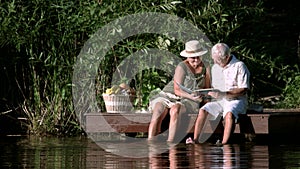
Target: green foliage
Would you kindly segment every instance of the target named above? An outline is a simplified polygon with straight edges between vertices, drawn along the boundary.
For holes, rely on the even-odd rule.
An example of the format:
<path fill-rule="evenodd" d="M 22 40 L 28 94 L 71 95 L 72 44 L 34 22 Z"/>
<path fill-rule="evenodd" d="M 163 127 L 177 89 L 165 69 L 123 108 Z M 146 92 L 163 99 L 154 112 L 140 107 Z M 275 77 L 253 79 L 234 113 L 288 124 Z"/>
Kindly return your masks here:
<path fill-rule="evenodd" d="M 143 12 L 159 12 L 177 15 L 191 22 L 204 32 L 212 43 L 225 42 L 231 46 L 235 55 L 246 63 L 251 73 L 252 83 L 251 100 L 254 102 L 265 95 L 282 94 L 285 98 L 281 107 L 297 107 L 299 103 L 299 79 L 298 68 L 293 65 L 298 63 L 295 59 L 285 59 L 295 54 L 290 49 L 288 43 L 276 43 L 271 40 L 267 40 L 270 35 L 265 32 L 266 28 L 270 28 L 265 20 L 267 16 L 262 1 L 254 2 L 236 1 L 230 2 L 215 0 L 164 1 L 160 2 L 133 0 L 110 1 L 106 0 L 101 1 L 93 0 L 81 1 L 77 0 L 73 1 L 60 0 L 48 1 L 36 0 L 30 1 L 12 0 L 0 3 L 0 19 L 1 23 L 0 36 L 0 43 L 2 55 L 0 64 L 4 71 L 0 73 L 5 79 L 1 83 L 4 88 L 0 91 L 5 92 L 6 88 L 14 87 L 8 90 L 14 97 L 8 98 L 8 94 L 1 93 L 1 100 L 11 100 L 13 108 L 17 99 L 17 107 L 21 108 L 23 115 L 28 119 L 26 123 L 31 133 L 44 134 L 72 135 L 82 132 L 72 104 L 72 80 L 73 66 L 78 55 L 85 42 L 99 29 L 118 18 L 132 14 Z M 178 55 L 185 45 L 166 35 L 158 35 L 142 34 L 137 36 L 130 37 L 119 43 L 109 50 L 104 59 L 99 64 L 98 75 L 95 80 L 96 94 L 100 109 L 104 111 L 104 105 L 101 95 L 113 82 L 112 76 L 117 70 L 124 59 L 138 51 L 146 51 L 153 48 L 165 50 Z M 132 80 L 123 76 L 118 83 L 126 82 L 136 89 L 138 98 L 134 105 L 139 108 L 147 108 L 149 96 L 154 89 L 163 87 L 172 77 L 169 72 L 163 72 L 157 68 L 147 67 L 146 63 L 135 60 L 131 65 L 136 65 L 137 72 Z M 176 65 L 176 61 L 165 65 L 166 69 L 171 71 Z M 276 53 L 280 44 L 282 49 L 280 53 Z M 163 63 L 167 63 L 167 60 L 159 60 Z M 119 74 L 133 73 L 129 71 Z"/>
<path fill-rule="evenodd" d="M 298 70 L 298 73 L 294 73 L 296 74 L 292 76 L 287 79 L 287 84 L 283 91 L 281 99 L 276 106 L 278 108 L 300 108 L 300 75 Z"/>

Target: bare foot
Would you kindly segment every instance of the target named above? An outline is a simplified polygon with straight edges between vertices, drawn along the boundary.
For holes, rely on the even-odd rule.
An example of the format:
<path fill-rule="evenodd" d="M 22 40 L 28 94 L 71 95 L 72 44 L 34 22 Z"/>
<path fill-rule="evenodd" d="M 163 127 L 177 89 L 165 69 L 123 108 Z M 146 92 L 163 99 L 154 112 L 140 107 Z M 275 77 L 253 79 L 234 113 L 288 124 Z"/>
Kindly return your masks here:
<path fill-rule="evenodd" d="M 193 139 L 190 137 L 186 139 L 186 144 L 194 144 L 195 143 Z"/>

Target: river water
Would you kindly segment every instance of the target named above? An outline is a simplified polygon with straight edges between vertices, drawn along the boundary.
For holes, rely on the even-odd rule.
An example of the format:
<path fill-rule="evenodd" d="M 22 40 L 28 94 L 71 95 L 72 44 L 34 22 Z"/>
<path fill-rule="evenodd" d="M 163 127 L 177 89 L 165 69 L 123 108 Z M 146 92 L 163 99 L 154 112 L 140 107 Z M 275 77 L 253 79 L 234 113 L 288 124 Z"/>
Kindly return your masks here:
<path fill-rule="evenodd" d="M 271 145 L 251 143 L 233 144 L 221 146 L 217 146 L 210 144 L 204 144 L 188 145 L 181 143 L 174 145 L 166 151 L 156 154 L 152 152 L 158 151 L 159 153 L 163 143 L 147 145 L 152 149 L 148 157 L 137 158 L 133 158 L 121 156 L 114 153 L 118 149 L 111 147 L 109 151 L 103 149 L 91 139 L 84 137 L 60 138 L 15 137 L 1 137 L 0 148 L 1 148 L 0 159 L 0 168 L 48 168 L 52 169 L 57 168 L 78 168 L 82 169 L 99 168 L 104 168 L 113 169 L 118 168 L 122 169 L 159 168 L 256 168 L 281 168 L 300 168 L 300 144 L 275 144 Z"/>

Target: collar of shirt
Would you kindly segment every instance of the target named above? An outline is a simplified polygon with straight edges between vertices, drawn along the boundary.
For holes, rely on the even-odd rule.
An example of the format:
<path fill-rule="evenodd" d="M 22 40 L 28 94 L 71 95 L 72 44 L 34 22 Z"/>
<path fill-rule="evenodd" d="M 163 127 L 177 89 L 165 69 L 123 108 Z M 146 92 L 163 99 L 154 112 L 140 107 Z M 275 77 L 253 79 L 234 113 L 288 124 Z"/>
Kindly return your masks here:
<path fill-rule="evenodd" d="M 238 61 L 236 57 L 233 55 L 230 56 L 232 57 L 230 61 L 223 69 L 223 70 L 229 67 L 233 64 L 237 62 Z"/>

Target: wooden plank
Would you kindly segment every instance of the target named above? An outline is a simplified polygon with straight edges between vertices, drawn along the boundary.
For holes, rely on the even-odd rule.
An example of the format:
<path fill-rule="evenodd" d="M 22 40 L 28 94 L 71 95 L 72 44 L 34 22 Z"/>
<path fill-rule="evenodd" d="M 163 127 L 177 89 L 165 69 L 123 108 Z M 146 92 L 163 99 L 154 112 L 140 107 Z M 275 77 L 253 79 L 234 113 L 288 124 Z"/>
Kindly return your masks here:
<path fill-rule="evenodd" d="M 266 108 L 262 110 L 264 111 L 262 112 L 267 113 L 273 113 L 271 114 L 277 113 L 281 114 L 282 113 L 298 113 L 296 114 L 300 113 L 300 108 L 292 109 L 276 109 Z"/>
<path fill-rule="evenodd" d="M 248 111 L 246 115 L 240 116 L 240 122 L 235 127 L 233 138 L 244 139 L 250 141 L 254 140 L 258 141 L 277 142 L 299 142 L 300 140 L 295 137 L 300 131 L 300 110 L 282 109 L 277 110 L 275 109 L 267 109 L 261 112 Z M 111 113 L 89 113 L 85 115 L 85 123 L 84 127 L 86 132 L 102 139 L 103 139 L 103 135 L 109 134 L 109 138 L 120 137 L 118 136 L 113 136 L 110 134 L 119 133 L 125 133 L 134 137 L 138 133 L 147 133 L 151 117 L 151 113 L 129 113 L 125 114 Z M 181 126 L 180 131 L 192 134 L 194 130 L 194 124 L 198 114 L 191 114 L 185 117 L 186 119 L 180 121 L 184 121 L 185 126 Z M 221 134 L 223 130 L 221 121 L 219 126 L 216 130 L 212 130 L 209 122 L 204 129 L 204 134 Z M 169 119 L 165 119 L 163 129 L 167 129 L 168 125 Z"/>
<path fill-rule="evenodd" d="M 243 118 L 247 121 L 242 120 L 240 123 L 240 126 L 242 126 L 242 132 L 245 133 L 263 134 L 268 134 L 269 132 L 269 122 L 270 114 L 266 114 L 260 113 L 262 114 L 246 114 L 248 115 Z"/>
<path fill-rule="evenodd" d="M 300 131 L 300 110 L 299 108 L 297 109 L 264 109 L 263 113 L 267 113 L 270 115 L 269 122 L 269 134 L 272 135 L 279 135 L 292 136 L 296 134 L 294 133 L 299 133 Z"/>
<path fill-rule="evenodd" d="M 86 124 L 85 128 L 86 132 L 116 132 L 123 133 L 140 132 L 144 132 L 148 130 L 148 127 L 151 116 L 150 114 L 127 114 L 107 113 L 90 113 L 86 115 Z"/>
<path fill-rule="evenodd" d="M 86 115 L 86 121 L 85 132 L 117 132 L 122 133 L 143 132 L 147 132 L 148 130 L 149 123 L 151 119 L 151 113 L 129 113 L 125 114 L 111 113 L 90 113 Z M 237 133 L 264 134 L 268 134 L 269 130 L 269 126 L 268 123 L 270 115 L 263 113 L 257 114 L 248 114 L 240 117 L 240 124 L 237 124 L 234 132 Z M 198 114 L 190 114 L 187 118 L 188 125 L 186 127 L 189 133 L 192 133 L 194 130 L 194 124 Z M 209 133 L 214 132 L 211 128 L 210 123 L 208 123 L 204 131 L 205 133 Z"/>
<path fill-rule="evenodd" d="M 270 134 L 276 135 L 285 134 L 294 135 L 296 136 L 300 131 L 300 118 L 299 113 L 275 113 L 277 114 L 272 114 L 270 117 L 269 124 L 270 130 Z"/>

